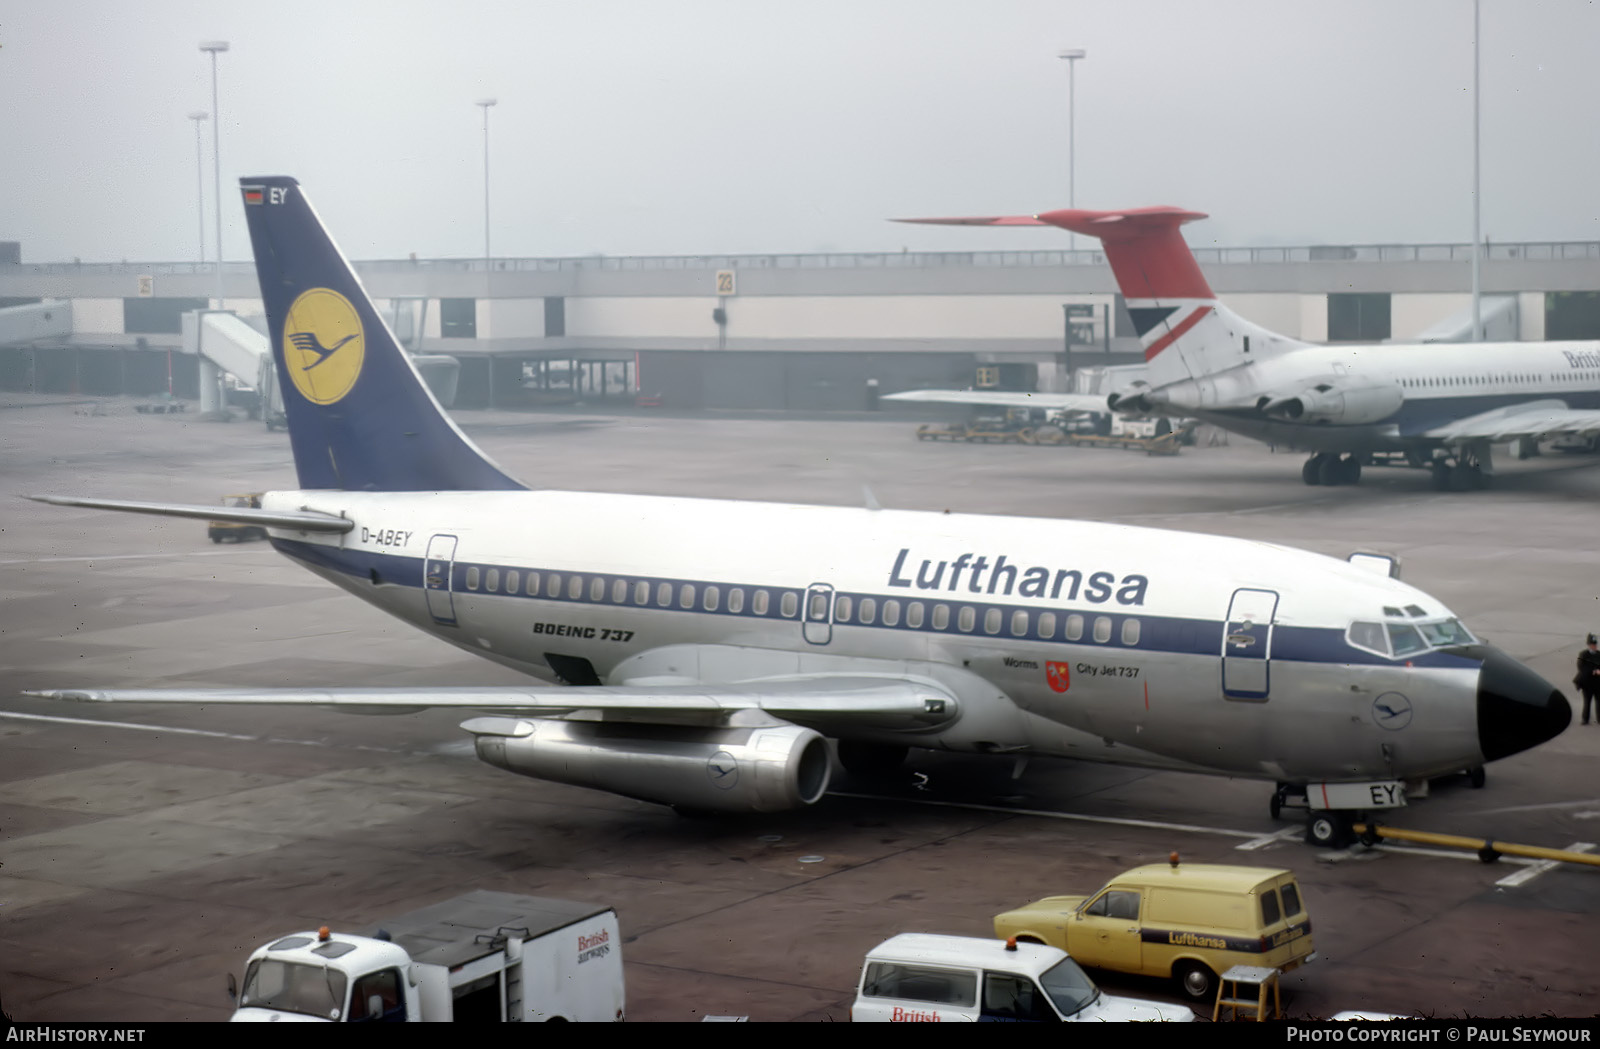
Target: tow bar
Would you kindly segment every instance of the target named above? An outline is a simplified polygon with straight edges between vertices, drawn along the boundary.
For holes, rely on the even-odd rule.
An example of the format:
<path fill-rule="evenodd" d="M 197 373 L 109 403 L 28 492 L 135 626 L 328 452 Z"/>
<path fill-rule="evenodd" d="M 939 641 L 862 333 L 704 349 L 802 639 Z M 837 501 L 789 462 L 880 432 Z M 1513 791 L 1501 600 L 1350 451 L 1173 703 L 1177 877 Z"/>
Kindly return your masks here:
<path fill-rule="evenodd" d="M 1485 839 L 1410 830 L 1380 826 L 1374 823 L 1355 823 L 1352 828 L 1362 843 L 1371 846 L 1382 838 L 1475 851 L 1482 862 L 1493 863 L 1503 855 L 1581 864 L 1600 867 L 1600 855 L 1535 846 L 1514 844 Z"/>

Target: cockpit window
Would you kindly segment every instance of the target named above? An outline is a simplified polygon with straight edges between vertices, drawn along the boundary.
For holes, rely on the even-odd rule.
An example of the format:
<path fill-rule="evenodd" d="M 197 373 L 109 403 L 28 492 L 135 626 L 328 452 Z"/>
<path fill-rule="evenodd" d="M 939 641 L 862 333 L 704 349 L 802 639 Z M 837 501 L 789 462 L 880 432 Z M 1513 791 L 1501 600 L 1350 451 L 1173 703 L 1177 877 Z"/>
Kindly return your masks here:
<path fill-rule="evenodd" d="M 1353 647 L 1389 658 L 1403 658 L 1434 649 L 1473 644 L 1477 641 L 1459 620 L 1453 618 L 1421 622 L 1386 622 L 1354 621 L 1347 629 L 1346 642 Z"/>
<path fill-rule="evenodd" d="M 1347 631 L 1346 640 L 1353 647 L 1373 652 L 1386 657 L 1390 655 L 1386 634 L 1382 623 L 1357 621 L 1351 624 Z"/>
<path fill-rule="evenodd" d="M 1414 654 L 1429 647 L 1416 628 L 1408 624 L 1388 623 L 1387 630 L 1394 655 L 1398 657 Z"/>
<path fill-rule="evenodd" d="M 1476 640 L 1457 619 L 1449 619 L 1441 621 L 1429 622 L 1416 624 L 1430 647 L 1438 647 L 1473 644 Z"/>

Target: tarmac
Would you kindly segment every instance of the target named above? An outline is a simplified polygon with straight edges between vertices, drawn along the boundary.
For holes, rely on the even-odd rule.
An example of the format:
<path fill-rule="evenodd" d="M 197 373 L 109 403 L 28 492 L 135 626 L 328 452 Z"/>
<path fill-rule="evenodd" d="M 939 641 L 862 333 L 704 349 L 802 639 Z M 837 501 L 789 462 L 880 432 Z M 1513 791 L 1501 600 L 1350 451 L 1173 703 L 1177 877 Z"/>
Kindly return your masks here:
<path fill-rule="evenodd" d="M 329 711 L 69 704 L 19 696 L 21 689 L 80 687 L 498 685 L 523 679 L 391 620 L 256 543 L 212 545 L 201 523 L 46 506 L 21 499 L 33 492 L 214 503 L 224 494 L 295 486 L 287 437 L 252 423 L 135 414 L 132 403 L 0 395 L 0 882 L 0 1002 L 15 1020 L 218 1021 L 230 1015 L 224 982 L 268 938 L 325 924 L 353 930 L 475 888 L 609 902 L 620 914 L 631 1020 L 686 1021 L 717 1014 L 765 1021 L 846 1020 L 865 952 L 902 930 L 988 936 L 993 914 L 1048 894 L 1091 892 L 1116 872 L 1178 852 L 1189 862 L 1245 863 L 1294 869 L 1311 910 L 1318 960 L 1283 979 L 1286 1013 L 1303 1017 L 1362 1010 L 1440 1017 L 1594 1016 L 1592 944 L 1600 939 L 1600 871 L 1414 847 L 1320 851 L 1303 843 L 1299 818 L 1270 819 L 1271 784 L 1038 759 L 1015 774 L 1014 760 L 914 754 L 902 779 L 886 787 L 836 776 L 831 794 L 812 809 L 773 817 L 688 821 L 661 807 L 514 776 L 477 762 L 452 712 L 364 718 Z M 1488 492 L 1436 493 L 1423 472 L 1371 468 L 1359 488 L 1303 487 L 1298 457 L 1239 439 L 1166 458 L 1103 449 L 919 443 L 906 419 L 676 416 L 569 411 L 460 413 L 465 431 L 514 475 L 542 487 L 940 510 L 1082 518 L 1257 538 L 1341 556 L 1359 548 L 1399 554 L 1406 579 L 1446 602 L 1477 634 L 1524 660 L 1565 692 L 1584 633 L 1600 627 L 1600 552 L 1594 542 L 1600 458 L 1556 455 L 1505 463 Z M 1600 841 L 1600 726 L 1577 723 L 1544 747 L 1490 765 L 1484 790 L 1451 779 L 1389 820 L 1398 826 L 1568 849 Z M 1095 973 L 1108 992 L 1179 1002 L 1166 982 Z"/>

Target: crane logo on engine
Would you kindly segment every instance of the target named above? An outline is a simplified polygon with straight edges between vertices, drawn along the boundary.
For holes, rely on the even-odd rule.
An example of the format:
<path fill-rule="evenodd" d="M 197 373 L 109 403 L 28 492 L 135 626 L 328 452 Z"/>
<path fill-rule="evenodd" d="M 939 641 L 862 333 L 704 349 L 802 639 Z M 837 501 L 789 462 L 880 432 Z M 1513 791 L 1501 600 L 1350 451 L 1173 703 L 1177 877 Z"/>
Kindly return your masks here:
<path fill-rule="evenodd" d="M 712 785 L 720 789 L 729 790 L 736 786 L 738 781 L 738 766 L 733 756 L 725 750 L 719 750 L 707 761 L 707 773 Z"/>

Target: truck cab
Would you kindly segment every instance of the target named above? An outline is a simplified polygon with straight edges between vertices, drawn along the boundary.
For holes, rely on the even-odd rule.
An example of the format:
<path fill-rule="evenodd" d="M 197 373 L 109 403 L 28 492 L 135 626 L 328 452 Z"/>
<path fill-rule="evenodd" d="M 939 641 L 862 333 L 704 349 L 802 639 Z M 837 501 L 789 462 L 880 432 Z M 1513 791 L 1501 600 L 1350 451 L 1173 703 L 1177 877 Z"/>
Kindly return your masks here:
<path fill-rule="evenodd" d="M 606 906 L 480 890 L 390 920 L 370 935 L 333 934 L 328 928 L 281 937 L 251 953 L 233 1021 L 411 1022 L 462 1021 L 515 1022 L 552 1020 L 611 1021 L 624 1019 L 624 991 L 619 934 L 615 912 Z"/>

